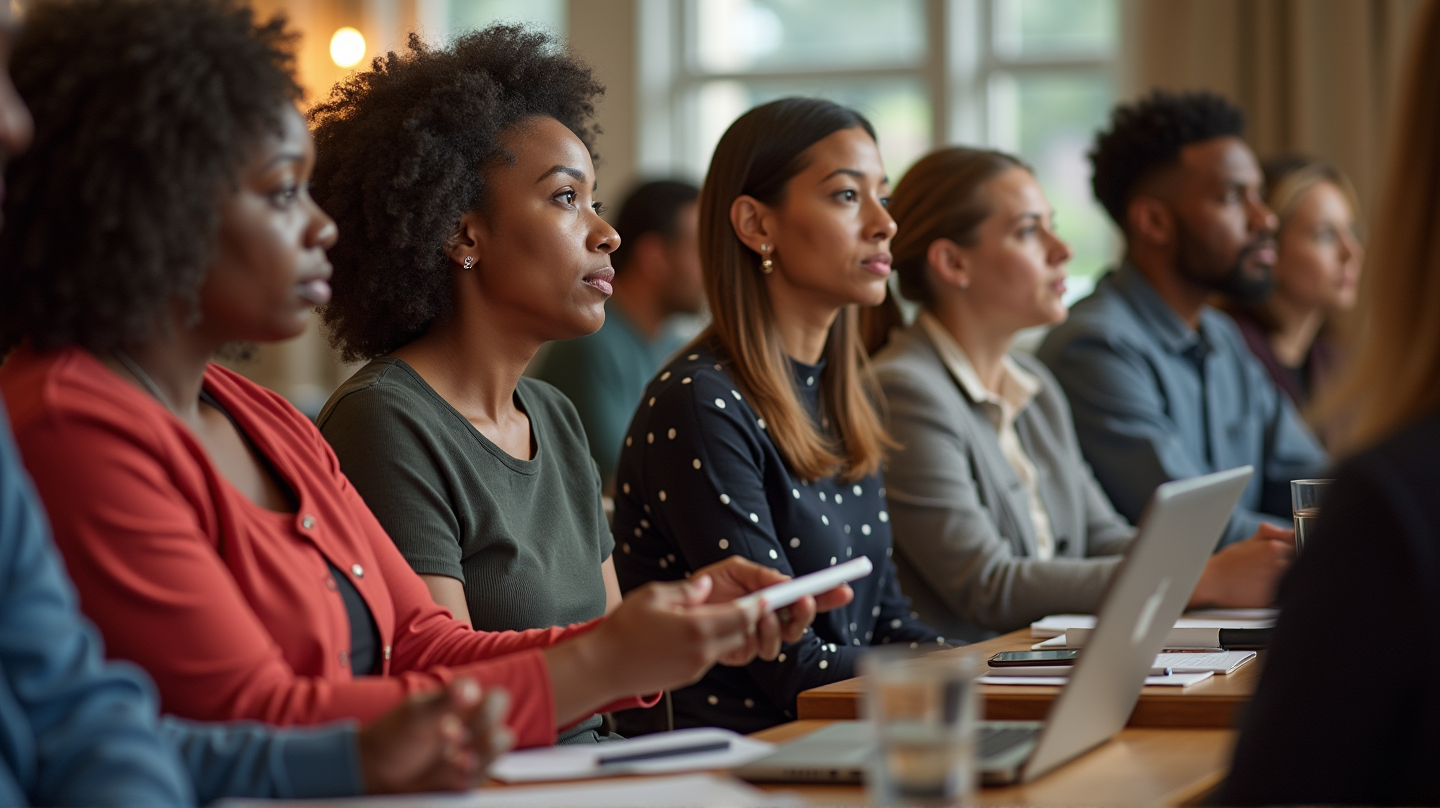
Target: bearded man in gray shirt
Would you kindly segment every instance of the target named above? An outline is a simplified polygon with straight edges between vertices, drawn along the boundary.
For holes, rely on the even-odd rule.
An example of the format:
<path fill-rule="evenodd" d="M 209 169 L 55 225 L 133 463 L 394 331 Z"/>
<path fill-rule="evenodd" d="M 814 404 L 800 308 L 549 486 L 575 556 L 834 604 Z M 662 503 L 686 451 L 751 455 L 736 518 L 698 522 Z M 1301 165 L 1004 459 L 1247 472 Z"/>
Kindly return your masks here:
<path fill-rule="evenodd" d="M 1082 451 L 1117 510 L 1134 523 L 1151 492 L 1161 483 L 1246 464 L 1258 469 L 1223 534 L 1222 545 L 1253 535 L 1263 522 L 1290 525 L 1289 480 L 1322 475 L 1330 460 L 1306 425 L 1250 352 L 1233 321 L 1206 303 L 1216 293 L 1242 300 L 1262 300 L 1272 286 L 1276 220 L 1261 198 L 1262 174 L 1254 154 L 1242 139 L 1244 122 L 1242 113 L 1215 94 L 1156 92 L 1130 105 L 1118 105 L 1091 153 L 1094 193 L 1126 236 L 1124 258 L 1044 341 L 1038 354 L 1064 388 L 1070 402 Z"/>

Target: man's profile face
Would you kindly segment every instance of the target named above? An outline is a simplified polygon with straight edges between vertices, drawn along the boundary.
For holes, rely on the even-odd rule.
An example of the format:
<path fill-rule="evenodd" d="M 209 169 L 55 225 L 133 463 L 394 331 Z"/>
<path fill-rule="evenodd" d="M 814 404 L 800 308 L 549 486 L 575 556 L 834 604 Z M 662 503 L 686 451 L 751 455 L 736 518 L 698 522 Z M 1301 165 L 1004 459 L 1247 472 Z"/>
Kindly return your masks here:
<path fill-rule="evenodd" d="M 1262 200 L 1263 176 L 1254 154 L 1241 139 L 1233 137 L 1218 137 L 1185 146 L 1181 152 L 1172 206 L 1176 217 L 1176 245 L 1177 271 L 1188 281 L 1247 303 L 1264 299 L 1273 284 L 1272 271 L 1276 259 L 1275 218 Z"/>

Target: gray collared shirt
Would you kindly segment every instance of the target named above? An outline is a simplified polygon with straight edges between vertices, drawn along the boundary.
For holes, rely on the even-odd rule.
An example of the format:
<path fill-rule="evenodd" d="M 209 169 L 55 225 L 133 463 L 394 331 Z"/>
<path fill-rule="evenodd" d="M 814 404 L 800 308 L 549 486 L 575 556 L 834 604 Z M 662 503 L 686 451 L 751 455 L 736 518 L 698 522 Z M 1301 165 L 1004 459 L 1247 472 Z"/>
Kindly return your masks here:
<path fill-rule="evenodd" d="M 1330 462 L 1317 440 L 1249 351 L 1236 325 L 1224 314 L 1207 306 L 1201 311 L 1198 329 L 1191 330 L 1136 268 L 1127 262 L 1101 279 L 1091 295 L 1073 306 L 1068 320 L 1049 334 L 1037 354 L 1061 383 L 1070 401 L 1083 453 L 1118 511 L 1132 521 L 1138 520 L 1150 493 L 1162 482 L 1249 464 L 1258 469 L 1222 535 L 1224 544 L 1252 535 L 1262 520 L 1289 526 L 1289 480 L 1321 475 Z"/>

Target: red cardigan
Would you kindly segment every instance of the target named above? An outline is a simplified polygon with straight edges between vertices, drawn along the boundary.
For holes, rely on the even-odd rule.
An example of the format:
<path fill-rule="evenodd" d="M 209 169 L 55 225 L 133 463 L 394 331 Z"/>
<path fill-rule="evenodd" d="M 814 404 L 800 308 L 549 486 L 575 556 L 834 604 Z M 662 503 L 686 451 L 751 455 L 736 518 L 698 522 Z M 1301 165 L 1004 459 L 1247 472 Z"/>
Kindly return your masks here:
<path fill-rule="evenodd" d="M 281 397 L 217 365 L 207 368 L 204 384 L 291 486 L 300 501 L 296 514 L 269 512 L 242 495 L 222 477 L 193 433 L 166 408 L 81 349 L 39 353 L 21 347 L 0 368 L 0 384 L 24 459 L 53 522 L 55 536 L 80 595 L 83 611 L 101 628 L 109 655 L 138 663 L 156 679 L 165 712 L 202 720 L 254 719 L 277 724 L 308 724 L 343 718 L 374 719 L 409 693 L 435 686 L 462 673 L 511 691 L 510 723 L 520 747 L 554 743 L 556 728 L 550 677 L 541 649 L 589 630 L 595 622 L 560 628 L 510 632 L 477 632 L 438 606 L 340 470 L 337 460 L 317 429 Z M 383 649 L 382 675 L 353 678 L 348 664 L 349 621 L 326 561 L 347 572 L 375 618 Z M 618 709 L 651 702 L 631 699 L 601 709 Z"/>

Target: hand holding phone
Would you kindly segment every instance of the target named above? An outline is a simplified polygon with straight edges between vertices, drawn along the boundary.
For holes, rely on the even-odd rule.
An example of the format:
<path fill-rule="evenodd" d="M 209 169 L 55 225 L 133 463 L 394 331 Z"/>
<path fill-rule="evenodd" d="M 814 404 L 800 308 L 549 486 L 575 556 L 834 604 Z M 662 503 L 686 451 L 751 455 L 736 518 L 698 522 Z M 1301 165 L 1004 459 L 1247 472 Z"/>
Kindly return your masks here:
<path fill-rule="evenodd" d="M 844 583 L 867 576 L 874 570 L 869 557 L 861 556 L 850 561 L 758 590 L 735 600 L 737 604 L 747 605 L 751 602 L 763 599 L 767 608 L 773 611 L 792 604 L 806 595 L 818 595 Z"/>

